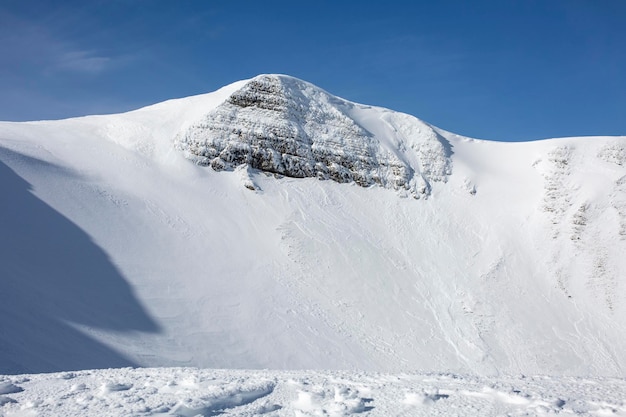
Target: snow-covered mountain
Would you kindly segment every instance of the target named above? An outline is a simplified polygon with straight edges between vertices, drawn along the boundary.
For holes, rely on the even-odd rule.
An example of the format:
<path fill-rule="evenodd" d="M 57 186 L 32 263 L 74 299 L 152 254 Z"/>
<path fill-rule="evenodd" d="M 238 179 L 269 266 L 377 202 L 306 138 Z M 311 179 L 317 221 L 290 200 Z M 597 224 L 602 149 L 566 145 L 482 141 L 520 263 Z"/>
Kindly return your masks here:
<path fill-rule="evenodd" d="M 331 369 L 456 371 L 484 374 L 509 373 L 624 376 L 626 364 L 626 137 L 563 138 L 524 143 L 499 143 L 471 139 L 446 132 L 409 115 L 346 101 L 303 81 L 281 75 L 264 75 L 203 95 L 164 102 L 129 113 L 52 121 L 0 124 L 0 374 L 130 366 L 194 366 L 218 368 Z"/>

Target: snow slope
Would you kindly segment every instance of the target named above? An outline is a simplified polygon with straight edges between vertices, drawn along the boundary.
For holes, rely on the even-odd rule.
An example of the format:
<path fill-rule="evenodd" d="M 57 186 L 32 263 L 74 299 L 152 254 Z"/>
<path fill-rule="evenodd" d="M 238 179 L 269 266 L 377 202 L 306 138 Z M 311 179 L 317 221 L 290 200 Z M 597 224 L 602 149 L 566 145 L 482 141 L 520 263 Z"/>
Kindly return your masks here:
<path fill-rule="evenodd" d="M 38 122 L 0 124 L 0 375 L 126 366 L 187 366 L 259 369 L 355 369 L 386 372 L 412 370 L 485 374 L 531 374 L 623 376 L 626 369 L 626 174 L 626 137 L 566 138 L 524 143 L 500 143 L 475 140 L 448 133 L 408 115 L 345 101 L 305 82 L 285 76 L 267 75 L 227 86 L 213 93 L 166 102 L 124 114 Z M 257 98 L 254 83 L 273 86 L 273 93 Z M 281 150 L 280 132 L 291 132 L 291 148 Z"/>

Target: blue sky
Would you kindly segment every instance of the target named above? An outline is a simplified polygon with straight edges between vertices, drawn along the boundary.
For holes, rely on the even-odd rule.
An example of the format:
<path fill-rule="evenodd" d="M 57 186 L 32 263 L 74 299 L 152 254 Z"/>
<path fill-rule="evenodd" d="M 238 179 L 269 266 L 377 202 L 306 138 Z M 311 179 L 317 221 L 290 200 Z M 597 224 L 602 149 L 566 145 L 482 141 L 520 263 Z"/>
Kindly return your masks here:
<path fill-rule="evenodd" d="M 277 1 L 123 0 L 81 1 L 2 0 L 0 12 L 0 120 L 33 120 L 125 111 L 168 99 L 212 91 L 226 84 L 262 73 L 284 73 L 302 78 L 346 99 L 403 111 L 455 133 L 492 140 L 530 140 L 551 137 L 593 135 L 626 135 L 626 0 L 604 0 L 376 1 Z"/>

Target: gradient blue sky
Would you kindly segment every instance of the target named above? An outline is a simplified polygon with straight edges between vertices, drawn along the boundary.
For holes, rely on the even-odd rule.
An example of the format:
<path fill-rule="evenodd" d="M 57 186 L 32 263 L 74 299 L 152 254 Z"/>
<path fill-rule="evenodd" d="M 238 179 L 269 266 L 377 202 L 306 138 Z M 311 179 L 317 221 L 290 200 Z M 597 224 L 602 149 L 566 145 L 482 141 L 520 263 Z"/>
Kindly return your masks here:
<path fill-rule="evenodd" d="M 404 111 L 447 130 L 463 135 L 494 140 L 530 140 L 551 137 L 593 135 L 626 135 L 626 0 L 362 1 L 273 1 L 127 0 L 77 1 L 1 0 L 0 7 L 0 120 L 33 120 L 125 111 L 168 99 L 209 92 L 234 81 L 265 73 L 283 73 L 302 78 L 349 100 Z"/>

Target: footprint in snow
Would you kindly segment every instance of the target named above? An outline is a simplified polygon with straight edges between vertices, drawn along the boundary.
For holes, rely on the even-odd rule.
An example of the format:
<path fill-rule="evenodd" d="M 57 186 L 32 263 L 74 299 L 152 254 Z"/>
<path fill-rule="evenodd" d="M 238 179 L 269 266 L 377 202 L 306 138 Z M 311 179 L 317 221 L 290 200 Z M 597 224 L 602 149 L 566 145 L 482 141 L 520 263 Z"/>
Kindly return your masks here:
<path fill-rule="evenodd" d="M 184 417 L 192 417 L 200 415 L 207 417 L 222 414 L 224 410 L 232 409 L 238 407 L 253 403 L 259 399 L 265 397 L 273 392 L 275 384 L 271 383 L 264 383 L 256 387 L 248 389 L 228 389 L 219 394 L 211 396 L 207 396 L 197 399 L 193 399 L 180 404 L 173 410 L 174 415 Z M 257 407 L 255 414 L 262 414 L 274 411 L 282 408 L 278 405 L 265 402 Z"/>
<path fill-rule="evenodd" d="M 339 417 L 371 411 L 374 407 L 368 405 L 373 399 L 360 397 L 359 391 L 345 386 L 328 387 L 314 386 L 311 391 L 299 391 L 298 398 L 293 404 L 297 417 L 325 415 L 326 416 Z"/>
<path fill-rule="evenodd" d="M 0 407 L 4 406 L 5 404 L 16 403 L 18 402 L 12 398 L 6 396 L 0 395 Z"/>
<path fill-rule="evenodd" d="M 424 391 L 420 393 L 406 393 L 403 402 L 405 404 L 417 406 L 427 405 L 431 405 L 441 399 L 445 399 L 449 397 L 449 395 L 440 393 L 437 389 L 434 392 L 430 393 Z"/>
<path fill-rule="evenodd" d="M 118 383 L 110 381 L 107 381 L 106 383 L 102 385 L 101 389 L 101 393 L 104 395 L 109 393 L 122 391 L 126 391 L 132 388 L 133 386 L 132 384 L 128 384 Z"/>
<path fill-rule="evenodd" d="M 23 388 L 20 387 L 10 382 L 0 382 L 0 395 L 18 393 L 24 391 Z"/>

